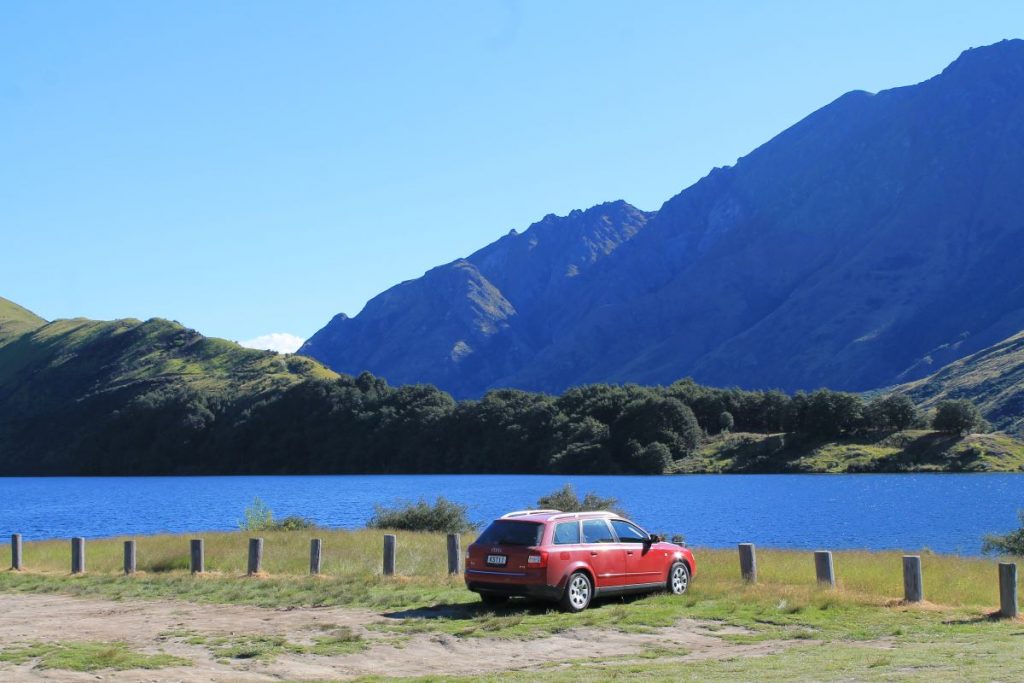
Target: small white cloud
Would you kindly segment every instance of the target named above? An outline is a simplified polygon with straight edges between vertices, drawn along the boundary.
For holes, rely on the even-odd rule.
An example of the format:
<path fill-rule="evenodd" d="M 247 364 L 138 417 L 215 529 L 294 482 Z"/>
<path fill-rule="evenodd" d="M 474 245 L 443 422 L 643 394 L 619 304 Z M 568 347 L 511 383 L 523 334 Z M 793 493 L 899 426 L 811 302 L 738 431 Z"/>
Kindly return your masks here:
<path fill-rule="evenodd" d="M 274 351 L 280 353 L 295 353 L 304 342 L 303 338 L 287 333 L 269 333 L 271 334 L 262 335 L 253 339 L 239 342 L 240 345 L 246 348 L 266 350 Z"/>

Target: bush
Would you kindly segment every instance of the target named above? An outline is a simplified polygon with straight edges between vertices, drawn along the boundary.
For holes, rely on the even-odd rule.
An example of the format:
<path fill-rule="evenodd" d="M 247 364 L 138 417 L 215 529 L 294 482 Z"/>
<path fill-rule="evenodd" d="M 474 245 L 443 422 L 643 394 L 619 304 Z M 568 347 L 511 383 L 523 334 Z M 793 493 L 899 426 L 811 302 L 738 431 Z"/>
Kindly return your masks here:
<path fill-rule="evenodd" d="M 540 498 L 537 503 L 538 508 L 555 509 L 565 512 L 578 512 L 602 510 L 607 510 L 625 517 L 626 513 L 618 506 L 618 500 L 614 498 L 603 498 L 592 492 L 587 492 L 581 501 L 571 484 L 567 484 L 560 489 Z"/>
<path fill-rule="evenodd" d="M 1018 516 L 1022 527 L 1005 535 L 996 535 L 992 534 L 984 536 L 982 546 L 982 552 L 986 554 L 1012 555 L 1024 557 L 1024 510 L 1018 512 Z"/>
<path fill-rule="evenodd" d="M 255 497 L 253 503 L 244 510 L 244 517 L 239 523 L 239 528 L 244 531 L 289 531 L 315 528 L 316 524 L 312 520 L 296 515 L 289 516 L 279 521 L 274 520 L 272 511 L 259 497 Z"/>
<path fill-rule="evenodd" d="M 257 495 L 251 505 L 246 507 L 243 514 L 243 518 L 239 523 L 240 530 L 247 531 L 259 531 L 269 529 L 273 523 L 272 511 Z"/>
<path fill-rule="evenodd" d="M 316 524 L 310 519 L 297 515 L 290 515 L 279 521 L 272 522 L 272 530 L 289 531 L 308 529 L 315 528 Z"/>
<path fill-rule="evenodd" d="M 961 399 L 941 402 L 938 406 L 932 424 L 935 430 L 960 436 L 981 429 L 985 423 L 978 409 L 969 401 Z"/>
<path fill-rule="evenodd" d="M 468 520 L 468 507 L 448 500 L 439 496 L 433 505 L 422 499 L 415 503 L 403 503 L 391 508 L 379 505 L 375 505 L 375 511 L 367 526 L 371 528 L 454 533 L 468 532 L 476 529 L 477 525 Z"/>

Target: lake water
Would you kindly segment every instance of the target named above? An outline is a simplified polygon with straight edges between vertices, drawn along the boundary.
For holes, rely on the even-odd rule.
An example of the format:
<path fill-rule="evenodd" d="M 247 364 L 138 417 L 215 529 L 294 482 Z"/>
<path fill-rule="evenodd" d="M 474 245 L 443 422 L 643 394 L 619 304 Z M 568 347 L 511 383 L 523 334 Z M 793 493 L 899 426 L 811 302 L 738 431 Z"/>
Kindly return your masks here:
<path fill-rule="evenodd" d="M 306 516 L 327 527 L 362 527 L 373 513 L 374 504 L 443 496 L 469 506 L 471 518 L 483 523 L 509 510 L 529 507 L 541 496 L 571 482 L 580 494 L 589 490 L 616 498 L 638 523 L 653 532 L 682 533 L 690 545 L 722 547 L 745 541 L 772 547 L 815 548 L 920 549 L 978 555 L 981 536 L 987 532 L 1005 532 L 1017 527 L 1017 509 L 1024 509 L 1024 474 L 904 474 L 896 475 L 725 475 L 639 476 L 411 475 L 71 478 L 0 478 L 0 534 L 22 533 L 26 540 L 235 529 L 246 506 L 258 495 L 278 517 L 294 514 Z"/>

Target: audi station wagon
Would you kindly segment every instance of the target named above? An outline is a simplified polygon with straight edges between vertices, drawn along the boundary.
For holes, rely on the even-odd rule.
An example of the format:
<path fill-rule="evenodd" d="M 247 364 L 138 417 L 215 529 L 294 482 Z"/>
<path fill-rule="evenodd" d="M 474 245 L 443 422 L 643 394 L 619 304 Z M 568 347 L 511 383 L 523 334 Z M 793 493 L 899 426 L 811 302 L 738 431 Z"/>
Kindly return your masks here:
<path fill-rule="evenodd" d="M 677 595 L 685 593 L 697 570 L 692 550 L 648 533 L 630 520 L 606 511 L 567 513 L 556 510 L 523 510 L 509 513 L 494 521 L 467 549 L 465 579 L 468 589 L 479 594 L 486 604 L 500 604 L 517 595 L 558 602 L 563 610 L 577 612 L 586 609 L 594 598 L 647 591 L 666 590 Z"/>

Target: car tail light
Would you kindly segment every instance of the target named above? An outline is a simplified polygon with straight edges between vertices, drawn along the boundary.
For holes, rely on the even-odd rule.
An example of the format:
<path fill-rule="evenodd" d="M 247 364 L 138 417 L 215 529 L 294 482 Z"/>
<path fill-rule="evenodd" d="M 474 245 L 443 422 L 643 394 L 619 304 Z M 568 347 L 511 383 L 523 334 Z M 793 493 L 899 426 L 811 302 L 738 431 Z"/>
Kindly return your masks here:
<path fill-rule="evenodd" d="M 543 568 L 547 566 L 548 558 L 548 553 L 545 551 L 534 551 L 529 554 L 527 560 L 528 566 L 535 568 Z"/>

